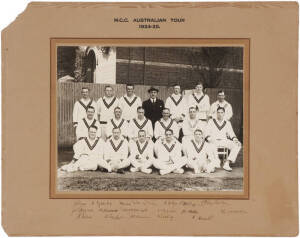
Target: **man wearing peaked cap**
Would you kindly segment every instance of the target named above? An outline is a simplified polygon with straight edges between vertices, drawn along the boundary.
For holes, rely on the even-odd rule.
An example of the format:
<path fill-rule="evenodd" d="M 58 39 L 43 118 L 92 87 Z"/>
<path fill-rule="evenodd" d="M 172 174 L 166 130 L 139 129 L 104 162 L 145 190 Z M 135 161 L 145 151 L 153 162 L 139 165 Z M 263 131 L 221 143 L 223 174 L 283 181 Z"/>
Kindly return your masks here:
<path fill-rule="evenodd" d="M 154 128 L 155 122 L 162 118 L 162 112 L 164 108 L 164 102 L 160 99 L 157 98 L 157 95 L 159 91 L 157 88 L 151 87 L 148 91 L 149 95 L 149 99 L 143 102 L 142 105 L 145 111 L 145 115 L 152 123 L 153 128 Z"/>

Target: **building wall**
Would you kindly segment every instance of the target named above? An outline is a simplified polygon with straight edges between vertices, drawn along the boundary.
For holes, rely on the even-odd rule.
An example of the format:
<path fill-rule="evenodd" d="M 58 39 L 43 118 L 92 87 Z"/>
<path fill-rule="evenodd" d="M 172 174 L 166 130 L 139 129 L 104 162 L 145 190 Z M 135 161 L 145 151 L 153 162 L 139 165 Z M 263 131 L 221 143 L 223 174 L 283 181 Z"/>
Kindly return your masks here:
<path fill-rule="evenodd" d="M 201 70 L 196 70 L 192 66 L 192 61 L 189 53 L 186 48 L 174 47 L 117 47 L 117 56 L 116 83 L 129 83 L 150 85 L 152 84 L 168 86 L 179 82 L 183 88 L 188 89 L 193 88 L 197 81 L 201 80 Z M 243 59 L 242 48 L 228 48 L 229 52 L 225 58 L 225 63 L 224 67 L 229 70 L 224 71 L 220 77 L 221 81 L 218 87 L 227 88 L 242 88 L 243 76 L 242 69 Z"/>
<path fill-rule="evenodd" d="M 150 85 L 152 84 L 164 86 L 168 86 L 176 83 L 180 83 L 183 89 L 190 89 L 194 87 L 195 83 L 202 79 L 202 74 L 207 69 L 196 69 L 190 54 L 189 48 L 175 47 L 112 47 L 108 55 L 102 53 L 100 46 L 88 47 L 60 47 L 58 50 L 58 78 L 67 75 L 74 77 L 74 71 L 81 65 L 82 69 L 78 70 L 83 72 L 83 75 L 76 79 L 76 81 L 85 81 L 84 66 L 85 57 L 91 49 L 95 54 L 96 58 L 96 66 L 94 74 L 94 83 L 118 84 L 131 83 L 139 85 Z M 219 78 L 221 79 L 220 84 L 216 87 L 225 88 L 232 88 L 241 89 L 243 86 L 243 70 L 242 72 L 243 59 L 242 48 L 234 47 L 236 48 L 228 48 L 224 66 L 227 70 L 223 72 Z M 81 48 L 83 55 L 83 64 L 78 63 L 76 57 L 76 48 Z M 202 48 L 195 48 L 196 51 Z"/>

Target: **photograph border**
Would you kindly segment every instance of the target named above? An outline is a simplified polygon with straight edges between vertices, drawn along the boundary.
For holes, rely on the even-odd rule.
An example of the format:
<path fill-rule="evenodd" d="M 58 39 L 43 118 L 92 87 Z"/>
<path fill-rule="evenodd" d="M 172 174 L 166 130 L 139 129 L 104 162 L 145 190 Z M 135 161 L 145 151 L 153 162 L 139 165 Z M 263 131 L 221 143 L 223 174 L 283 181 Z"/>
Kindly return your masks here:
<path fill-rule="evenodd" d="M 177 199 L 215 198 L 222 199 L 249 199 L 249 139 L 250 133 L 249 129 L 250 125 L 250 53 L 250 39 L 248 38 L 167 38 L 141 38 L 137 39 L 131 38 L 103 38 L 99 39 L 93 38 L 50 38 L 50 123 L 50 169 L 49 198 L 59 198 L 72 199 L 85 198 L 89 199 L 98 198 L 112 198 L 137 199 L 141 198 L 162 199 L 168 199 L 172 198 Z M 76 192 L 72 191 L 58 192 L 56 187 L 57 183 L 57 117 L 57 76 L 57 46 L 76 46 L 78 45 L 95 45 L 125 47 L 131 46 L 134 47 L 181 47 L 185 46 L 210 47 L 232 47 L 239 46 L 243 47 L 243 138 L 243 170 L 244 174 L 243 181 L 243 192 L 235 191 L 80 191 Z"/>

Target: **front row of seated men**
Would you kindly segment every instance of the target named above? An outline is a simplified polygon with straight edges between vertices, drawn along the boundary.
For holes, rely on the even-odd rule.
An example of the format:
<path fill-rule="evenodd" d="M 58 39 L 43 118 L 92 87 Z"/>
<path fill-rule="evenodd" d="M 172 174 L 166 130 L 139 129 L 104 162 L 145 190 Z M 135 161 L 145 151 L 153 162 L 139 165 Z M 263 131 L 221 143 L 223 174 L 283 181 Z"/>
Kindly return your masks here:
<path fill-rule="evenodd" d="M 229 157 L 225 160 L 223 168 L 228 171 L 231 171 L 230 164 L 235 162 L 238 153 L 241 148 L 241 145 L 235 136 L 230 123 L 222 118 L 224 111 L 221 107 L 217 112 L 218 117 L 208 122 L 205 132 L 197 127 L 190 125 L 194 128 L 193 135 L 186 135 L 182 144 L 178 141 L 172 129 L 168 128 L 164 131 L 164 136 L 159 136 L 154 144 L 147 134 L 146 130 L 140 129 L 137 134 L 137 139 L 131 138 L 129 141 L 121 135 L 121 127 L 112 127 L 112 136 L 107 138 L 106 142 L 100 138 L 98 133 L 99 129 L 96 125 L 97 121 L 93 120 L 87 109 L 86 127 L 88 131 L 88 137 L 83 137 L 77 135 L 78 140 L 74 145 L 74 158 L 70 163 L 61 167 L 60 170 L 69 171 L 69 172 L 81 170 L 97 170 L 98 167 L 104 168 L 109 172 L 123 172 L 123 169 L 131 166 L 130 171 L 135 172 L 140 171 L 144 173 L 152 173 L 152 166 L 158 169 L 161 175 L 172 173 L 184 173 L 184 167 L 189 167 L 196 173 L 204 172 L 209 173 L 214 172 L 216 168 L 220 168 L 220 161 L 216 150 L 220 146 L 230 149 Z M 193 108 L 190 109 L 190 119 L 193 120 Z"/>

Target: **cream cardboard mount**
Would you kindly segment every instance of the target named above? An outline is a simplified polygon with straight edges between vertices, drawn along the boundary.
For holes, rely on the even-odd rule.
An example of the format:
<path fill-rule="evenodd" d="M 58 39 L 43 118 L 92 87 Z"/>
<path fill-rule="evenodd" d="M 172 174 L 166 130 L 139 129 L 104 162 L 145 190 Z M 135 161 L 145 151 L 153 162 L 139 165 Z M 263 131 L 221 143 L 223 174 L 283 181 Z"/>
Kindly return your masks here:
<path fill-rule="evenodd" d="M 25 11 L 12 23 L 2 31 L 2 103 L 3 107 L 2 130 L 2 226 L 8 235 L 189 235 L 278 236 L 296 236 L 298 232 L 297 136 L 297 80 L 298 48 L 298 5 L 294 2 L 279 2 L 191 3 L 46 3 L 35 2 L 29 4 Z M 51 130 L 50 119 L 54 112 L 50 110 L 51 91 L 50 82 L 50 38 L 87 39 L 156 39 L 159 44 L 159 39 L 250 39 L 250 58 L 249 119 L 249 197 L 245 199 L 75 199 L 70 198 L 54 199 L 50 197 L 50 138 Z M 114 23 L 114 17 L 121 18 L 162 17 L 170 18 L 178 17 L 187 19 L 181 24 L 165 23 L 158 29 L 141 29 L 134 23 Z"/>

